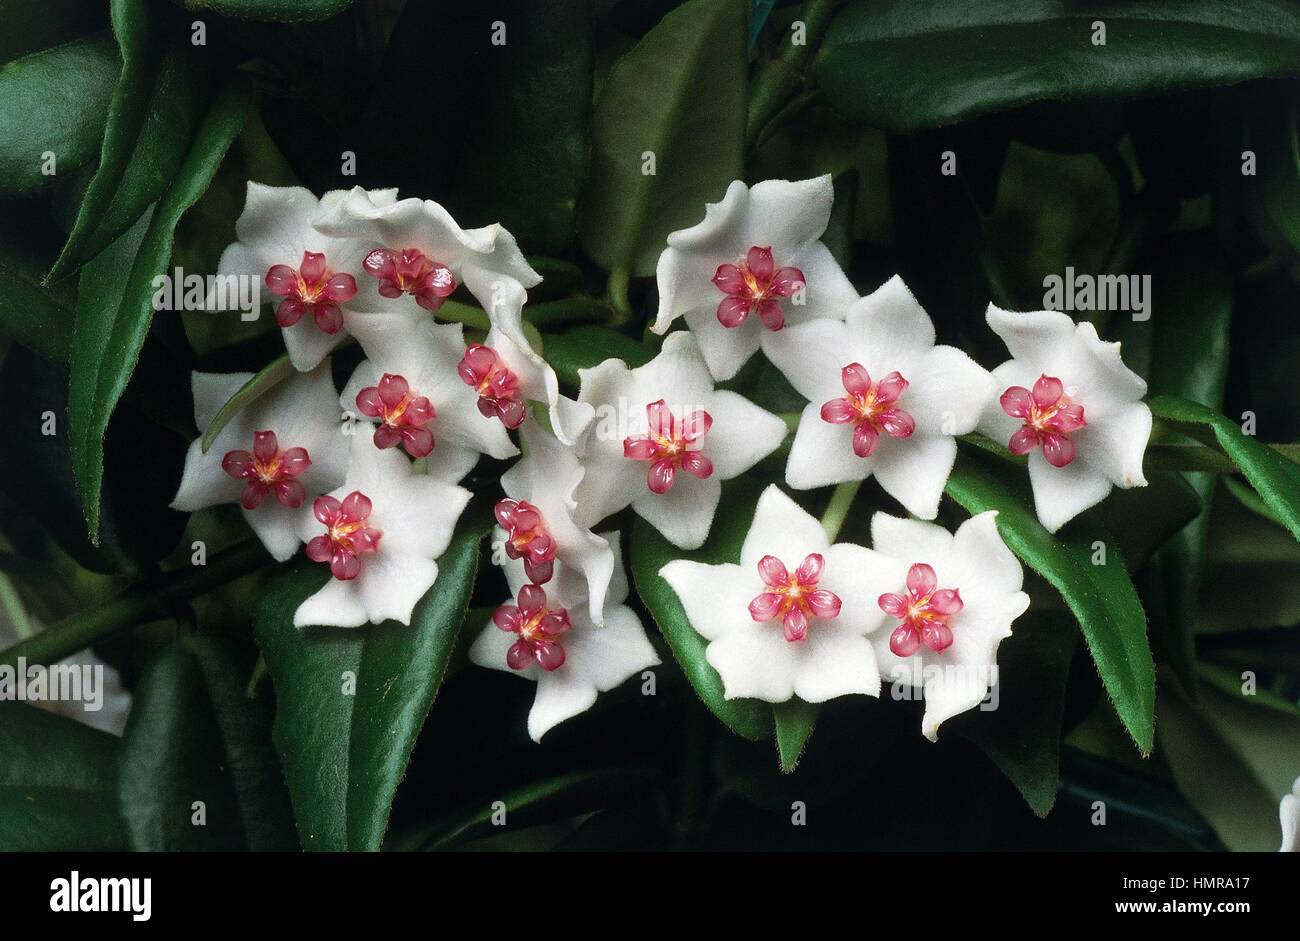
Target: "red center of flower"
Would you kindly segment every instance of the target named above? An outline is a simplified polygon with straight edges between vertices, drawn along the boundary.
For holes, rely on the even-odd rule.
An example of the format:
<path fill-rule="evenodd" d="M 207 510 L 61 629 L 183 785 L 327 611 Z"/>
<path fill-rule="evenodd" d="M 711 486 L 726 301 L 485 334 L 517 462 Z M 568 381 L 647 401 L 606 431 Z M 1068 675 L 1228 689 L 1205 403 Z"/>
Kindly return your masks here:
<path fill-rule="evenodd" d="M 629 459 L 651 461 L 647 476 L 648 487 L 654 493 L 663 494 L 672 487 L 678 467 L 701 479 L 706 479 L 713 474 L 713 463 L 698 450 L 691 449 L 709 430 L 712 424 L 712 417 L 705 410 L 697 410 L 689 414 L 679 423 L 663 399 L 647 405 L 648 434 L 627 437 L 624 441 L 624 455 Z"/>
<path fill-rule="evenodd" d="M 1074 460 L 1076 447 L 1067 435 L 1086 426 L 1083 406 L 1072 402 L 1064 393 L 1063 383 L 1058 378 L 1041 375 L 1031 391 L 1019 386 L 1010 387 L 1000 397 L 1001 407 L 1007 415 L 1024 420 L 1025 424 L 1013 434 L 1008 444 L 1009 450 L 1018 455 L 1026 454 L 1041 445 L 1044 457 L 1054 467 L 1065 467 Z"/>
<path fill-rule="evenodd" d="M 495 350 L 483 345 L 475 344 L 468 347 L 457 368 L 458 373 L 464 382 L 474 388 L 479 396 L 477 403 L 479 411 L 488 418 L 499 418 L 508 429 L 518 428 L 524 421 L 526 414 L 524 401 L 517 376 L 506 366 Z"/>
<path fill-rule="evenodd" d="M 784 317 L 778 298 L 789 297 L 804 287 L 805 279 L 802 270 L 792 267 L 776 268 L 770 247 L 754 247 L 749 248 L 745 258 L 736 264 L 724 264 L 719 266 L 711 280 L 727 297 L 719 303 L 716 314 L 719 321 L 724 327 L 733 328 L 742 324 L 752 312 L 756 312 L 764 325 L 774 331 L 783 329 Z"/>
<path fill-rule="evenodd" d="M 311 461 L 307 451 L 300 446 L 281 451 L 275 432 L 267 430 L 254 433 L 252 452 L 241 450 L 232 450 L 223 457 L 222 468 L 229 476 L 246 481 L 240 500 L 242 507 L 251 510 L 257 508 L 272 489 L 279 503 L 290 508 L 300 507 L 305 499 L 305 492 L 301 483 L 295 479 L 310 467 Z"/>
<path fill-rule="evenodd" d="M 507 498 L 500 501 L 494 506 L 494 513 L 498 523 L 508 532 L 504 546 L 505 552 L 512 559 L 523 559 L 526 574 L 534 584 L 543 584 L 551 579 L 557 548 L 555 541 L 545 526 L 542 515 L 537 507 L 527 502 Z"/>
<path fill-rule="evenodd" d="M 923 644 L 936 653 L 942 652 L 953 643 L 953 634 L 947 622 L 950 617 L 961 611 L 964 605 L 957 589 L 937 589 L 937 577 L 933 567 L 924 563 L 915 563 L 909 569 L 906 581 L 906 594 L 884 593 L 878 599 L 879 607 L 892 617 L 899 618 L 902 622 L 890 635 L 890 649 L 896 656 L 909 657 Z"/>
<path fill-rule="evenodd" d="M 457 288 L 457 281 L 450 268 L 429 258 L 415 248 L 400 249 L 380 248 L 369 252 L 363 262 L 364 271 L 380 280 L 378 290 L 381 296 L 394 299 L 405 293 L 411 294 L 419 306 L 430 311 L 436 311 Z"/>
<path fill-rule="evenodd" d="M 377 386 L 365 387 L 356 395 L 358 409 L 367 416 L 381 420 L 373 435 L 374 444 L 381 449 L 397 446 L 400 442 L 411 457 L 420 458 L 427 456 L 434 448 L 434 437 L 427 425 L 435 419 L 436 411 L 429 399 L 414 392 L 403 376 L 384 373 Z"/>
<path fill-rule="evenodd" d="M 788 642 L 799 642 L 806 638 L 811 617 L 829 619 L 837 617 L 841 608 L 841 599 L 832 592 L 817 587 L 823 572 L 825 561 L 822 555 L 814 553 L 806 556 L 794 573 L 790 574 L 780 559 L 766 554 L 757 565 L 761 579 L 769 587 L 750 602 L 749 611 L 754 621 L 765 622 L 778 618 L 782 619 L 785 637 Z"/>
<path fill-rule="evenodd" d="M 266 273 L 265 281 L 272 294 L 286 298 L 278 304 L 275 313 L 277 324 L 282 327 L 290 327 L 297 323 L 305 312 L 311 313 L 318 328 L 328 334 L 336 334 L 343 324 L 342 312 L 338 305 L 352 299 L 357 292 L 357 285 L 352 275 L 344 273 L 334 274 L 327 265 L 324 253 L 304 252 L 300 266 L 297 270 L 286 264 L 273 265 Z"/>
<path fill-rule="evenodd" d="M 866 457 L 874 453 L 881 430 L 893 438 L 908 438 L 915 432 L 915 420 L 911 414 L 899 408 L 895 404 L 909 384 L 896 370 L 874 383 L 864 367 L 856 362 L 842 369 L 842 381 L 848 396 L 831 400 L 822 405 L 820 415 L 825 422 L 839 424 L 854 423 L 853 452 L 860 457 Z"/>
<path fill-rule="evenodd" d="M 538 586 L 530 584 L 520 588 L 516 604 L 500 605 L 493 614 L 493 622 L 501 630 L 517 634 L 519 639 L 507 651 L 507 664 L 511 669 L 522 670 L 535 661 L 543 670 L 554 671 L 565 662 L 565 650 L 557 639 L 572 628 L 567 610 L 563 608 L 548 609 L 545 591 Z"/>
<path fill-rule="evenodd" d="M 341 501 L 326 495 L 317 497 L 313 505 L 314 516 L 327 527 L 325 534 L 312 538 L 306 545 L 306 555 L 314 562 L 328 562 L 333 576 L 341 580 L 354 579 L 361 571 L 360 554 L 376 551 L 383 532 L 367 525 L 372 509 L 371 500 L 359 491 L 353 491 Z"/>

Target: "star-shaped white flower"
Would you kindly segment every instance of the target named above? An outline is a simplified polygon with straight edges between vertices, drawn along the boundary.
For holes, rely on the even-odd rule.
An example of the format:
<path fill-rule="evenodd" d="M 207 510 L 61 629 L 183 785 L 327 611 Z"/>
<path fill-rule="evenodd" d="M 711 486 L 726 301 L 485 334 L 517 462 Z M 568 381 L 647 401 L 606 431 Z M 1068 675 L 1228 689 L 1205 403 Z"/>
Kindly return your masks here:
<path fill-rule="evenodd" d="M 875 551 L 894 560 L 897 577 L 877 602 L 889 616 L 889 624 L 872 638 L 881 675 L 888 682 L 922 691 L 925 704 L 921 733 L 934 742 L 940 723 L 979 704 L 998 681 L 996 659 L 999 643 L 1012 634 L 1011 623 L 1027 609 L 1030 599 L 1021 589 L 1024 572 L 996 530 L 996 510 L 967 519 L 954 534 L 934 524 L 876 513 L 872 520 L 872 540 Z"/>
<path fill-rule="evenodd" d="M 704 219 L 693 227 L 670 233 L 656 270 L 660 304 L 653 330 L 662 334 L 681 316 L 697 336 L 712 375 L 720 381 L 731 378 L 761 345 L 766 352 L 789 343 L 783 327 L 822 318 L 842 320 L 847 307 L 859 297 L 826 246 L 819 240 L 829 221 L 834 193 L 830 175 L 801 181 L 767 180 L 748 188 L 741 180 L 732 182 L 721 202 L 707 205 Z"/>
<path fill-rule="evenodd" d="M 863 547 L 847 543 L 830 544 L 821 524 L 773 484 L 762 493 L 741 551 L 739 564 L 708 564 L 685 560 L 670 561 L 659 572 L 678 595 L 692 627 L 707 640 L 706 659 L 720 673 L 727 699 L 747 697 L 782 703 L 794 696 L 808 702 L 821 702 L 847 694 L 878 695 L 882 684 L 869 634 L 879 629 L 886 619 L 875 600 L 900 578 L 900 564 Z"/>
<path fill-rule="evenodd" d="M 596 414 L 585 438 L 582 459 L 586 472 L 575 497 L 589 525 L 629 505 L 679 548 L 696 549 L 706 540 L 721 493 L 721 483 L 746 471 L 778 446 L 787 431 L 783 422 L 732 391 L 716 390 L 693 334 L 681 330 L 666 337 L 661 353 L 644 366 L 630 370 L 622 360 L 612 359 L 580 372 L 581 386 L 578 402 L 593 405 Z"/>
<path fill-rule="evenodd" d="M 458 374 L 467 350 L 461 324 L 438 324 L 428 317 L 417 319 L 403 312 L 372 315 L 363 346 L 368 356 L 353 373 L 338 400 L 345 411 L 364 420 L 358 433 L 365 433 L 364 424 L 374 422 L 374 430 L 369 436 L 377 447 L 404 451 L 416 459 L 427 459 L 428 474 L 452 482 L 459 481 L 474 466 L 480 453 L 503 459 L 519 453 L 502 422 L 479 409 L 479 393 Z"/>
<path fill-rule="evenodd" d="M 511 672 L 537 683 L 537 693 L 528 718 L 528 734 L 537 742 L 554 726 L 591 708 L 599 693 L 611 690 L 641 671 L 661 663 L 636 614 L 624 604 L 629 589 L 618 547 L 618 533 L 607 535 L 615 566 L 602 611 L 603 626 L 597 626 L 588 614 L 587 580 L 580 573 L 558 563 L 553 580 L 543 587 L 529 582 L 521 561 L 509 560 L 504 568 L 513 598 L 499 608 L 469 650 L 470 661 L 485 667 Z"/>
<path fill-rule="evenodd" d="M 415 605 L 434 584 L 439 571 L 435 559 L 448 549 L 457 520 L 471 497 L 470 492 L 446 481 L 415 473 L 410 462 L 395 449 L 378 450 L 360 433 L 352 435 L 351 460 L 343 486 L 313 502 L 310 515 L 300 518 L 299 536 L 311 560 L 328 564 L 332 578 L 317 592 L 301 603 L 294 615 L 295 627 L 324 626 L 353 627 L 392 619 L 408 625 Z"/>
<path fill-rule="evenodd" d="M 312 498 L 342 484 L 348 463 L 348 442 L 337 406 L 337 396 L 327 360 L 311 372 L 295 374 L 236 414 L 219 433 L 205 455 L 200 440 L 219 411 L 253 375 L 249 373 L 221 374 L 193 373 L 192 384 L 196 424 L 201 436 L 189 446 L 179 488 L 171 507 L 188 512 L 219 504 L 239 502 L 250 526 L 274 558 L 283 562 L 299 548 L 298 530 L 303 514 L 309 515 Z"/>
<path fill-rule="evenodd" d="M 363 239 L 326 236 L 313 225 L 318 218 L 349 196 L 349 191 L 330 191 L 319 199 L 303 187 L 273 187 L 249 181 L 244 209 L 236 223 L 237 240 L 225 249 L 218 264 L 218 277 L 251 278 L 264 301 L 272 302 L 292 365 L 301 372 L 315 368 L 344 337 L 364 330 L 365 312 L 383 309 L 388 302 L 379 296 L 376 282 L 364 273 L 363 261 L 370 246 Z M 395 189 L 370 191 L 366 199 L 380 205 L 392 204 L 398 195 Z M 206 305 L 209 310 L 221 309 L 215 287 Z"/>
<path fill-rule="evenodd" d="M 1296 779 L 1290 794 L 1284 795 L 1281 801 L 1279 811 L 1282 833 L 1281 852 L 1300 852 L 1300 778 Z"/>
<path fill-rule="evenodd" d="M 955 436 L 973 431 L 994 391 L 994 378 L 959 349 L 935 344 L 934 324 L 898 276 L 849 307 L 845 322 L 824 319 L 786 328 L 787 342 L 768 349 L 768 356 L 809 403 L 803 410 L 787 466 L 786 483 L 796 489 L 809 489 L 875 476 L 882 487 L 914 515 L 932 520 L 956 456 Z"/>
<path fill-rule="evenodd" d="M 531 422 L 520 429 L 526 455 L 501 476 L 501 485 L 508 498 L 497 504 L 496 513 L 499 525 L 493 541 L 497 564 L 506 564 L 506 559 L 519 559 L 531 581 L 546 585 L 556 562 L 585 578 L 590 620 L 601 625 L 607 591 L 614 572 L 615 560 L 609 541 L 593 532 L 584 522 L 574 494 L 586 472 L 572 448 L 565 445 Z"/>
<path fill-rule="evenodd" d="M 986 406 L 979 429 L 1018 454 L 1028 454 L 1029 472 L 1039 521 L 1052 532 L 1105 498 L 1113 486 L 1128 488 L 1146 485 L 1142 463 L 1152 426 L 1152 414 L 1142 399 L 1147 390 L 1146 383 L 1122 363 L 1119 342 L 1102 342 L 1090 322 L 1075 323 L 1064 313 L 1053 311 L 1014 313 L 989 305 L 986 318 L 991 328 L 1004 340 L 1013 358 L 992 371 L 1000 395 Z"/>

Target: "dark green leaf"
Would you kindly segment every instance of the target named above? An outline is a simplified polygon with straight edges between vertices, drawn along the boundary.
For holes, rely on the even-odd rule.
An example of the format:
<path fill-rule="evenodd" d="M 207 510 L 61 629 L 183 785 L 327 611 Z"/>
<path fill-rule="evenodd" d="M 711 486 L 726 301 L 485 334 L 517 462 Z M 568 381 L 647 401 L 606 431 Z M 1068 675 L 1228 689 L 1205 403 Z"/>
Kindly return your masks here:
<path fill-rule="evenodd" d="M 103 443 L 108 423 L 134 369 L 153 316 L 153 278 L 165 269 L 171 254 L 174 228 L 183 213 L 202 195 L 227 150 L 242 125 L 251 101 L 250 87 L 241 80 L 224 89 L 203 123 L 173 185 L 151 210 L 81 271 L 70 380 L 71 396 L 69 413 L 73 466 L 92 542 L 99 539 L 103 466 Z"/>
<path fill-rule="evenodd" d="M 974 0 L 964 3 L 929 0 L 901 3 L 854 0 L 834 20 L 815 66 L 815 75 L 829 99 L 841 110 L 890 132 L 910 133 L 1047 99 L 1074 102 L 1120 101 L 1300 72 L 1300 10 L 1285 0 L 1246 0 L 1226 6 L 1214 0 L 1188 0 L 1174 5 L 1156 0 L 1111 0 L 1077 8 L 1051 0 Z M 1105 45 L 1094 45 L 1094 22 L 1105 23 Z"/>
<path fill-rule="evenodd" d="M 275 22 L 297 22 L 322 20 L 334 16 L 350 7 L 356 0 L 183 0 L 184 7 L 195 14 L 210 12 L 235 18 Z M 180 5 L 182 0 L 172 0 Z"/>
<path fill-rule="evenodd" d="M 792 773 L 796 768 L 816 725 L 821 709 L 820 704 L 807 703 L 797 698 L 785 702 L 772 705 L 776 740 L 782 773 Z"/>
<path fill-rule="evenodd" d="M 34 193 L 90 162 L 96 156 L 104 128 L 106 111 L 119 66 L 117 48 L 110 34 L 102 33 L 16 59 L 0 68 L 0 195 L 22 195 Z M 54 176 L 42 173 L 46 152 L 54 154 Z"/>
<path fill-rule="evenodd" d="M 233 416 L 295 372 L 286 353 L 274 359 L 255 374 L 225 403 L 213 418 L 202 438 L 202 450 L 206 454 L 217 436 Z"/>
<path fill-rule="evenodd" d="M 75 294 L 65 285 L 44 285 L 41 280 L 62 236 L 40 212 L 22 211 L 16 207 L 6 213 L 0 225 L 0 332 L 54 364 L 66 364 L 71 345 Z"/>
<path fill-rule="evenodd" d="M 124 849 L 127 841 L 112 798 L 117 738 L 23 703 L 0 700 L 0 851 L 76 851 Z"/>
<path fill-rule="evenodd" d="M 442 682 L 474 584 L 482 529 L 459 534 L 440 560 L 436 584 L 415 607 L 410 627 L 392 621 L 358 629 L 294 628 L 293 615 L 299 604 L 322 585 L 329 574 L 316 566 L 294 570 L 270 584 L 255 614 L 257 637 L 274 682 L 277 706 L 274 739 L 282 758 L 303 846 L 312 850 L 377 850 L 381 846 L 395 792 L 404 775 L 418 733 Z"/>
<path fill-rule="evenodd" d="M 1146 635 L 1147 619 L 1114 538 L 1087 513 L 1053 536 L 1038 521 L 1026 482 L 1003 467 L 991 467 L 986 459 L 970 453 L 956 467 L 947 484 L 947 493 L 972 514 L 996 509 L 998 530 L 1007 544 L 1025 563 L 1045 577 L 1061 594 L 1079 622 L 1107 692 L 1131 736 L 1145 754 L 1152 747 L 1155 682 L 1154 664 Z M 1097 542 L 1105 549 L 1105 564 L 1093 565 Z"/>
<path fill-rule="evenodd" d="M 208 47 L 191 45 L 189 22 L 173 16 L 162 0 L 114 0 L 112 7 L 113 27 L 122 55 L 122 72 L 110 101 L 99 164 L 81 202 L 72 231 L 48 277 L 56 279 L 71 273 L 128 229 L 167 188 L 185 156 L 211 90 L 211 71 Z"/>
<path fill-rule="evenodd" d="M 646 345 L 623 334 L 605 327 L 583 326 L 558 334 L 544 334 L 545 358 L 554 368 L 560 381 L 576 388 L 580 383 L 579 370 L 593 367 L 610 358 L 622 359 L 634 368 L 645 364 L 653 358 L 655 352 Z"/>
<path fill-rule="evenodd" d="M 706 643 L 691 625 L 674 590 L 659 574 L 661 568 L 674 558 L 709 563 L 736 562 L 751 521 L 758 496 L 758 485 L 744 477 L 724 483 L 723 499 L 706 543 L 698 550 L 686 552 L 675 547 L 640 517 L 636 518 L 631 537 L 631 570 L 637 590 L 697 694 L 720 721 L 738 735 L 756 741 L 767 735 L 772 726 L 771 710 L 765 703 L 748 699 L 726 699 L 721 677 L 705 658 Z"/>
<path fill-rule="evenodd" d="M 1183 530 L 1202 511 L 1202 502 L 1199 496 L 1180 474 L 1163 471 L 1147 471 L 1148 487 L 1116 490 L 1092 512 L 1114 536 L 1133 572 L 1140 570 L 1151 558 L 1153 554 Z"/>
<path fill-rule="evenodd" d="M 721 200 L 729 182 L 742 177 L 745 122 L 746 6 L 743 0 L 692 0 L 668 14 L 615 65 L 601 90 L 592 120 L 592 164 L 579 212 L 578 231 L 584 249 L 607 270 L 624 269 L 636 275 L 651 275 L 668 233 L 697 223 L 703 216 L 704 202 Z M 646 173 L 648 154 L 654 158 L 654 173 Z"/>
<path fill-rule="evenodd" d="M 150 659 L 135 691 L 132 709 L 119 751 L 117 796 L 133 848 L 141 851 L 297 850 L 292 812 L 276 755 L 271 744 L 271 709 L 267 703 L 249 699 L 244 689 L 254 663 L 214 640 L 196 637 L 175 642 Z M 195 802 L 202 802 L 203 823 L 194 823 Z"/>
<path fill-rule="evenodd" d="M 40 50 L 56 46 L 107 26 L 106 12 L 100 4 L 88 3 L 83 0 L 0 0 L 0 22 L 4 22 L 5 30 L 0 36 L 0 64 Z"/>

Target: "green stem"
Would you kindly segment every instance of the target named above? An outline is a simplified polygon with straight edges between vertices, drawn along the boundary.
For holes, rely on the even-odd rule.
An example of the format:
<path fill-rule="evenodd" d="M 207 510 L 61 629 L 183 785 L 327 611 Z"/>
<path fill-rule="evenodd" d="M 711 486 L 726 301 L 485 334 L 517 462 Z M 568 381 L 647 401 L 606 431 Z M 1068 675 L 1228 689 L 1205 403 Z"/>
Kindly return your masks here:
<path fill-rule="evenodd" d="M 617 324 L 630 322 L 633 316 L 628 294 L 630 271 L 625 267 L 619 266 L 610 272 L 607 285 L 607 292 L 610 303 L 616 313 L 612 322 Z"/>
<path fill-rule="evenodd" d="M 88 647 L 119 631 L 141 623 L 169 616 L 179 607 L 194 597 L 204 594 L 264 566 L 270 557 L 258 541 L 249 539 L 210 557 L 206 564 L 163 574 L 136 584 L 103 604 L 74 614 L 0 653 L 0 665 L 16 666 L 20 656 L 30 664 L 50 664 Z"/>
<path fill-rule="evenodd" d="M 780 54 L 760 67 L 751 84 L 746 133 L 746 148 L 752 148 L 763 128 L 793 96 L 804 83 L 804 69 L 811 55 L 818 47 L 839 0 L 809 0 L 800 17 L 805 26 L 804 43 L 799 46 L 787 40 Z"/>
<path fill-rule="evenodd" d="M 6 575 L 0 573 L 0 607 L 9 619 L 20 642 L 33 635 L 35 631 L 31 624 L 25 607 L 11 579 Z"/>
<path fill-rule="evenodd" d="M 472 328 L 484 331 L 490 329 L 491 325 L 488 315 L 483 309 L 467 304 L 451 300 L 447 300 L 437 309 L 436 316 L 441 321 L 461 323 Z"/>
<path fill-rule="evenodd" d="M 829 541 L 834 542 L 838 535 L 847 517 L 849 511 L 862 485 L 862 480 L 844 482 L 836 486 L 832 494 L 821 519 L 821 523 Z"/>

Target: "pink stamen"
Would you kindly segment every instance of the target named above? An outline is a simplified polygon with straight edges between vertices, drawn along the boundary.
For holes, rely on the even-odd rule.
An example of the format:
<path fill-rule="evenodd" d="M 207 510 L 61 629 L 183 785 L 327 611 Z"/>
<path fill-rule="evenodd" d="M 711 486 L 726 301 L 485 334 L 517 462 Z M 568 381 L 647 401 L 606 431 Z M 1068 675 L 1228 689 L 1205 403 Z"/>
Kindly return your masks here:
<path fill-rule="evenodd" d="M 438 310 L 457 287 L 457 279 L 448 267 L 429 258 L 415 248 L 400 249 L 380 248 L 369 252 L 362 263 L 365 272 L 380 280 L 378 290 L 381 296 L 394 299 L 405 293 L 412 294 L 419 306 L 432 312 Z"/>
<path fill-rule="evenodd" d="M 500 501 L 494 506 L 494 513 L 498 523 L 508 532 L 504 546 L 505 552 L 512 559 L 523 559 L 527 577 L 535 584 L 543 584 L 551 579 L 557 548 L 555 541 L 546 527 L 542 515 L 537 507 L 527 502 L 507 498 Z"/>
<path fill-rule="evenodd" d="M 377 551 L 382 532 L 367 525 L 372 509 L 371 500 L 359 491 L 353 491 L 341 501 L 326 495 L 317 497 L 313 505 L 313 514 L 326 528 L 326 533 L 311 539 L 306 546 L 306 555 L 314 562 L 328 562 L 333 576 L 341 580 L 349 580 L 357 577 L 361 570 L 360 554 Z"/>
<path fill-rule="evenodd" d="M 727 297 L 719 305 L 716 312 L 719 322 L 728 328 L 738 327 L 746 320 L 751 312 L 756 312 L 763 324 L 774 332 L 784 327 L 784 316 L 778 298 L 790 297 L 805 286 L 805 277 L 800 269 L 792 267 L 776 268 L 770 247 L 754 247 L 749 249 L 744 259 L 735 264 L 723 264 L 718 267 L 712 281 Z"/>
<path fill-rule="evenodd" d="M 435 443 L 433 434 L 426 426 L 436 418 L 436 409 L 427 397 L 421 396 L 413 391 L 403 376 L 384 373 L 377 386 L 365 387 L 356 395 L 358 409 L 367 416 L 381 420 L 373 435 L 374 444 L 381 449 L 402 445 L 409 455 L 415 458 L 425 457 L 433 450 Z"/>
<path fill-rule="evenodd" d="M 274 491 L 278 503 L 290 508 L 300 507 L 305 499 L 305 490 L 297 478 L 310 467 L 311 461 L 307 451 L 299 446 L 281 451 L 274 431 L 258 431 L 254 435 L 252 452 L 241 450 L 232 450 L 223 457 L 222 468 L 230 477 L 247 481 L 239 500 L 244 509 L 253 510 L 260 506 L 267 494 Z"/>
<path fill-rule="evenodd" d="M 877 382 L 873 382 L 864 367 L 857 362 L 843 367 L 841 379 L 848 396 L 831 400 L 822 405 L 820 414 L 824 422 L 839 424 L 854 423 L 853 452 L 860 457 L 870 456 L 876 448 L 881 430 L 893 438 L 909 438 L 915 432 L 915 421 L 912 414 L 894 405 L 910 383 L 895 370 Z"/>
<path fill-rule="evenodd" d="M 279 326 L 287 328 L 297 323 L 305 312 L 311 314 L 317 327 L 327 334 L 336 334 L 343 324 L 342 311 L 338 305 L 352 299 L 357 294 L 357 285 L 352 275 L 344 273 L 334 274 L 328 266 L 322 253 L 305 252 L 298 270 L 286 264 L 273 265 L 265 274 L 265 282 L 272 293 L 285 298 L 276 308 L 276 321 Z"/>
<path fill-rule="evenodd" d="M 879 607 L 892 617 L 898 618 L 903 622 L 891 633 L 889 644 L 892 652 L 899 657 L 911 656 L 924 645 L 939 654 L 953 643 L 953 635 L 947 620 L 964 608 L 958 589 L 937 589 L 937 577 L 933 567 L 924 563 L 916 563 L 910 567 L 907 576 L 905 594 L 887 593 L 881 595 L 878 600 Z"/>
<path fill-rule="evenodd" d="M 1054 467 L 1065 467 L 1073 461 L 1076 451 L 1075 444 L 1067 435 L 1086 426 L 1083 406 L 1072 402 L 1064 393 L 1063 383 L 1057 378 L 1041 374 L 1031 391 L 1019 386 L 1010 387 L 1000 397 L 1001 407 L 1007 415 L 1024 420 L 1025 424 L 1013 434 L 1008 444 L 1009 450 L 1018 455 L 1025 455 L 1041 445 L 1045 459 Z"/>
<path fill-rule="evenodd" d="M 755 597 L 748 606 L 751 617 L 756 621 L 763 622 L 781 618 L 785 637 L 789 643 L 805 640 L 811 618 L 831 619 L 840 615 L 841 599 L 832 592 L 817 587 L 823 572 L 825 561 L 822 555 L 814 553 L 806 556 L 794 573 L 789 573 L 784 564 L 775 556 L 766 555 L 758 562 L 758 571 L 768 590 Z"/>
<path fill-rule="evenodd" d="M 713 463 L 699 451 L 690 449 L 690 445 L 697 444 L 712 426 L 712 417 L 705 410 L 698 410 L 689 414 L 679 423 L 663 399 L 647 405 L 648 434 L 626 437 L 624 443 L 624 454 L 628 459 L 650 461 L 647 478 L 649 490 L 657 494 L 663 494 L 671 488 L 679 468 L 701 479 L 709 478 L 713 472 Z"/>
<path fill-rule="evenodd" d="M 553 671 L 565 663 L 565 650 L 557 639 L 572 628 L 568 613 L 564 608 L 548 609 L 546 594 L 540 586 L 529 584 L 520 588 L 516 604 L 505 604 L 497 608 L 492 618 L 496 626 L 504 631 L 517 634 L 519 639 L 509 648 L 506 659 L 509 667 L 521 671 L 535 661 L 545 671 Z"/>
<path fill-rule="evenodd" d="M 507 428 L 516 429 L 522 424 L 526 416 L 526 408 L 517 377 L 504 363 L 495 350 L 483 345 L 476 344 L 468 347 L 457 368 L 458 373 L 464 382 L 479 393 L 477 404 L 480 413 L 489 418 L 499 418 Z"/>

